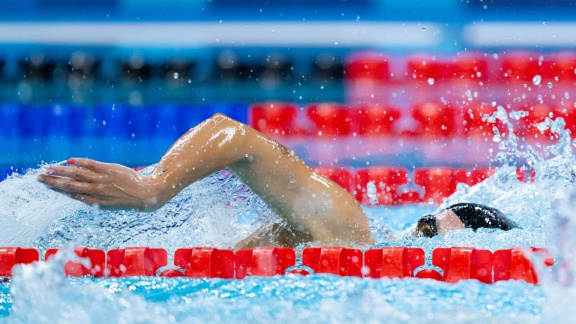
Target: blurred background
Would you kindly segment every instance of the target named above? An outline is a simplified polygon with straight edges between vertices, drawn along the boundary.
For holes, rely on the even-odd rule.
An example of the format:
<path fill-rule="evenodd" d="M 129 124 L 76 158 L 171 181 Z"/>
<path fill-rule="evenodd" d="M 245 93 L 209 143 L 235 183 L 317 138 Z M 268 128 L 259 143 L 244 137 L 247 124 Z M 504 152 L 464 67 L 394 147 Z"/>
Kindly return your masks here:
<path fill-rule="evenodd" d="M 0 3 L 0 177 L 73 156 L 86 157 L 138 167 L 154 164 L 181 134 L 218 111 L 246 123 L 289 146 L 313 167 L 351 172 L 364 168 L 387 167 L 400 168 L 413 178 L 417 169 L 437 167 L 454 168 L 486 174 L 500 162 L 494 161 L 500 140 L 507 137 L 509 126 L 499 120 L 485 117 L 499 110 L 507 112 L 521 142 L 550 144 L 557 136 L 536 126 L 551 117 L 563 116 L 570 130 L 576 130 L 576 20 L 576 5 L 570 0 L 441 0 L 433 1 L 397 0 L 251 0 L 147 0 L 5 0 Z"/>

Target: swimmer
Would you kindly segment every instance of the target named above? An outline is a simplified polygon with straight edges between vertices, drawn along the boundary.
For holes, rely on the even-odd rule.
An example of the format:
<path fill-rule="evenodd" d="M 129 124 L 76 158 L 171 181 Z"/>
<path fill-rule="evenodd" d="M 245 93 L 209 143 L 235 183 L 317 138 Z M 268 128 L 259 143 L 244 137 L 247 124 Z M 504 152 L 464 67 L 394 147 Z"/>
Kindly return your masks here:
<path fill-rule="evenodd" d="M 441 236 L 445 236 L 448 231 L 469 228 L 475 231 L 480 228 L 495 228 L 507 231 L 518 227 L 513 221 L 509 219 L 500 211 L 494 208 L 483 205 L 472 203 L 461 203 L 452 205 L 445 209 L 434 215 L 430 214 L 424 216 L 420 218 L 413 233 L 413 236 L 433 237 L 437 235 Z"/>
<path fill-rule="evenodd" d="M 316 173 L 289 149 L 246 125 L 220 114 L 216 114 L 190 130 L 176 141 L 161 159 L 150 175 L 144 175 L 122 165 L 105 163 L 83 158 L 68 159 L 69 166 L 50 166 L 45 174 L 39 175 L 38 180 L 52 189 L 89 205 L 96 205 L 103 210 L 124 210 L 155 211 L 190 184 L 224 168 L 228 169 L 244 183 L 285 221 L 281 224 L 273 224 L 261 228 L 236 245 L 236 249 L 264 246 L 276 246 L 293 247 L 303 243 L 313 242 L 320 245 L 371 245 L 375 243 L 370 231 L 367 218 L 357 200 L 344 189 L 332 181 Z M 431 217 L 424 218 L 417 224 L 424 236 L 443 235 L 447 231 L 466 227 L 466 221 L 457 209 L 440 212 L 437 222 Z M 453 217 L 452 213 L 460 217 L 460 221 Z"/>

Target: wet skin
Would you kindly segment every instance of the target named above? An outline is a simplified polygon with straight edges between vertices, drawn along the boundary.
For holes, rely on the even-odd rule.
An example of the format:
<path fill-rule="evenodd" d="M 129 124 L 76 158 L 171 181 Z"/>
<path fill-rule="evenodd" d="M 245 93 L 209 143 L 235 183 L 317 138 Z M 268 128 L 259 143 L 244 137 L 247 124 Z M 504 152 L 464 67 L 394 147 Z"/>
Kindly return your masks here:
<path fill-rule="evenodd" d="M 149 176 L 143 175 L 125 166 L 78 158 L 67 160 L 73 166 L 53 166 L 37 178 L 52 189 L 73 198 L 106 210 L 127 210 L 154 211 L 161 207 L 188 185 L 226 167 L 242 181 L 289 225 L 283 226 L 275 224 L 260 229 L 236 245 L 236 249 L 260 246 L 294 246 L 302 243 L 313 242 L 320 245 L 368 245 L 373 243 L 366 217 L 356 199 L 340 186 L 316 173 L 302 162 L 292 151 L 248 126 L 220 114 L 216 114 L 189 131 L 176 141 L 163 157 Z"/>
<path fill-rule="evenodd" d="M 436 223 L 438 235 L 443 237 L 447 235 L 449 231 L 456 230 L 462 230 L 466 228 L 464 223 L 460 219 L 457 214 L 450 210 L 443 210 L 436 214 Z M 412 233 L 412 237 L 421 237 L 422 233 L 415 227 Z"/>

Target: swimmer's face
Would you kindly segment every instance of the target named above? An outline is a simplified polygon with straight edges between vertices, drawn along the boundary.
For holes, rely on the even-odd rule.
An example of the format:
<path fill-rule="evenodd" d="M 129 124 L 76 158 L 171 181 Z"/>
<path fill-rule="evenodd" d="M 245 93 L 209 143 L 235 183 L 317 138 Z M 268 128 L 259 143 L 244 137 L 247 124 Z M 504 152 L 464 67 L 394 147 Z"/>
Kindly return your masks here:
<path fill-rule="evenodd" d="M 416 237 L 426 237 L 430 238 L 437 235 L 437 231 L 438 227 L 437 222 L 436 215 L 432 215 L 428 214 L 430 215 L 426 215 L 419 219 L 416 228 L 414 235 Z"/>
<path fill-rule="evenodd" d="M 433 237 L 437 235 L 444 236 L 451 230 L 460 230 L 465 228 L 464 224 L 454 212 L 447 210 L 445 210 L 435 215 L 426 215 L 421 218 L 420 219 L 417 224 L 414 236 L 419 237 Z"/>

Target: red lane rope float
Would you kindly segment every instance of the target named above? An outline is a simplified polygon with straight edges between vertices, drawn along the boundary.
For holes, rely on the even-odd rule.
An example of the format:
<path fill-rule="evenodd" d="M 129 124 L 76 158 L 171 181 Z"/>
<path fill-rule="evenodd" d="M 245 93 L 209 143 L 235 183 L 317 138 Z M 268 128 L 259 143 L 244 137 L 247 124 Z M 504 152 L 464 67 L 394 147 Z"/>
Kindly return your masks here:
<path fill-rule="evenodd" d="M 86 276 L 90 275 L 96 277 L 104 277 L 105 275 L 106 254 L 103 250 L 83 248 L 83 247 L 74 248 L 74 253 L 81 258 L 88 258 L 90 262 L 90 268 L 88 268 L 80 262 L 67 261 L 64 266 L 64 271 L 67 276 Z M 45 254 L 45 260 L 47 261 L 55 255 L 60 250 L 54 248 L 52 249 L 48 249 Z"/>
<path fill-rule="evenodd" d="M 538 280 L 535 269 L 529 259 L 524 254 L 521 249 L 502 250 L 494 251 L 494 282 L 505 280 L 523 280 L 528 283 L 537 284 Z"/>
<path fill-rule="evenodd" d="M 137 247 L 127 247 L 129 248 L 109 250 L 107 254 L 107 261 L 108 277 L 141 276 L 155 276 L 158 269 L 167 265 L 167 254 L 166 250 L 159 248 Z"/>
<path fill-rule="evenodd" d="M 235 256 L 232 250 L 224 250 L 213 248 L 200 247 L 196 248 L 183 248 L 175 250 L 174 260 L 174 264 L 184 270 L 184 276 L 191 278 L 213 278 L 234 279 L 235 262 Z"/>
<path fill-rule="evenodd" d="M 356 188 L 356 197 L 359 202 L 363 204 L 374 204 L 393 205 L 399 203 L 398 189 L 400 186 L 408 184 L 408 172 L 406 169 L 398 168 L 381 168 L 376 167 L 372 168 L 357 170 L 355 174 Z M 375 201 L 372 201 L 374 197 L 370 197 L 368 184 L 370 183 L 374 184 L 375 194 Z"/>
<path fill-rule="evenodd" d="M 249 110 L 249 115 L 248 119 L 251 126 L 263 133 L 269 135 L 292 135 L 300 133 L 296 128 L 295 122 L 297 117 L 298 107 L 296 104 L 279 102 L 266 102 L 252 105 Z"/>
<path fill-rule="evenodd" d="M 399 192 L 400 188 L 409 184 L 409 173 L 407 169 L 390 167 L 376 167 L 360 169 L 353 171 L 340 167 L 322 167 L 313 169 L 318 173 L 335 182 L 354 195 L 359 202 L 363 204 L 388 205 L 396 205 L 427 202 L 431 200 L 437 203 L 441 203 L 443 198 L 447 197 L 455 192 L 458 183 L 464 183 L 471 186 L 480 183 L 494 174 L 494 169 L 483 169 L 469 170 L 440 167 L 416 169 L 413 174 L 413 183 L 423 189 L 424 193 L 422 197 L 419 191 L 414 189 L 403 190 Z M 520 181 L 526 180 L 519 169 L 516 174 Z M 369 183 L 373 184 L 372 193 L 369 192 Z"/>
<path fill-rule="evenodd" d="M 432 264 L 443 270 L 442 281 L 454 283 L 462 280 L 475 279 L 485 283 L 492 283 L 493 256 L 491 251 L 471 248 L 438 248 L 433 251 Z"/>
<path fill-rule="evenodd" d="M 9 247 L 0 247 L 0 277 L 10 277 L 12 274 L 12 269 L 14 265 L 23 264 L 29 264 L 35 262 L 39 260 L 39 254 L 37 250 L 29 248 Z"/>
<path fill-rule="evenodd" d="M 328 274 L 369 278 L 403 278 L 412 277 L 433 279 L 449 283 L 453 283 L 463 280 L 476 280 L 488 284 L 504 280 L 522 280 L 531 284 L 538 284 L 538 279 L 534 265 L 520 248 L 492 251 L 463 247 L 437 248 L 432 252 L 431 265 L 427 266 L 424 250 L 420 248 L 390 247 L 371 249 L 364 251 L 342 247 L 311 247 L 303 250 L 301 266 L 311 270 L 300 269 L 296 262 L 296 252 L 290 248 L 262 247 L 236 251 L 204 247 L 178 249 L 174 256 L 174 265 L 181 269 L 164 270 L 159 276 L 172 277 L 242 279 L 249 276 L 269 277 L 288 273 L 307 274 L 311 271 L 316 274 Z M 167 251 L 161 248 L 129 247 L 129 248 L 109 250 L 105 259 L 103 250 L 80 248 L 74 250 L 76 256 L 90 258 L 91 264 L 89 268 L 75 261 L 65 262 L 64 269 L 67 276 L 117 277 L 138 276 L 156 276 L 159 269 L 167 265 Z M 38 261 L 38 250 L 15 247 L 0 247 L 0 277 L 11 277 L 14 265 L 27 264 Z M 543 265 L 551 267 L 554 263 L 554 259 L 545 248 L 532 248 L 533 253 L 543 255 Z M 45 260 L 51 259 L 58 250 L 52 248 L 46 252 Z"/>
<path fill-rule="evenodd" d="M 320 247 L 316 248 L 308 248 L 304 249 L 302 257 L 302 265 L 309 267 L 317 274 L 331 274 L 343 276 L 351 276 L 362 277 L 363 255 L 362 251 L 358 249 L 351 249 L 340 247 Z"/>
<path fill-rule="evenodd" d="M 365 251 L 364 256 L 365 276 L 371 278 L 397 278 L 414 277 L 414 273 L 415 269 L 424 265 L 425 263 L 425 252 L 420 248 L 390 247 L 385 248 L 373 249 Z"/>
<path fill-rule="evenodd" d="M 296 263 L 296 258 L 295 251 L 290 248 L 281 248 L 261 247 L 259 248 L 242 250 L 236 251 L 236 279 L 242 279 L 248 276 L 261 276 L 265 277 L 277 275 L 284 275 L 287 268 L 294 266 Z"/>

